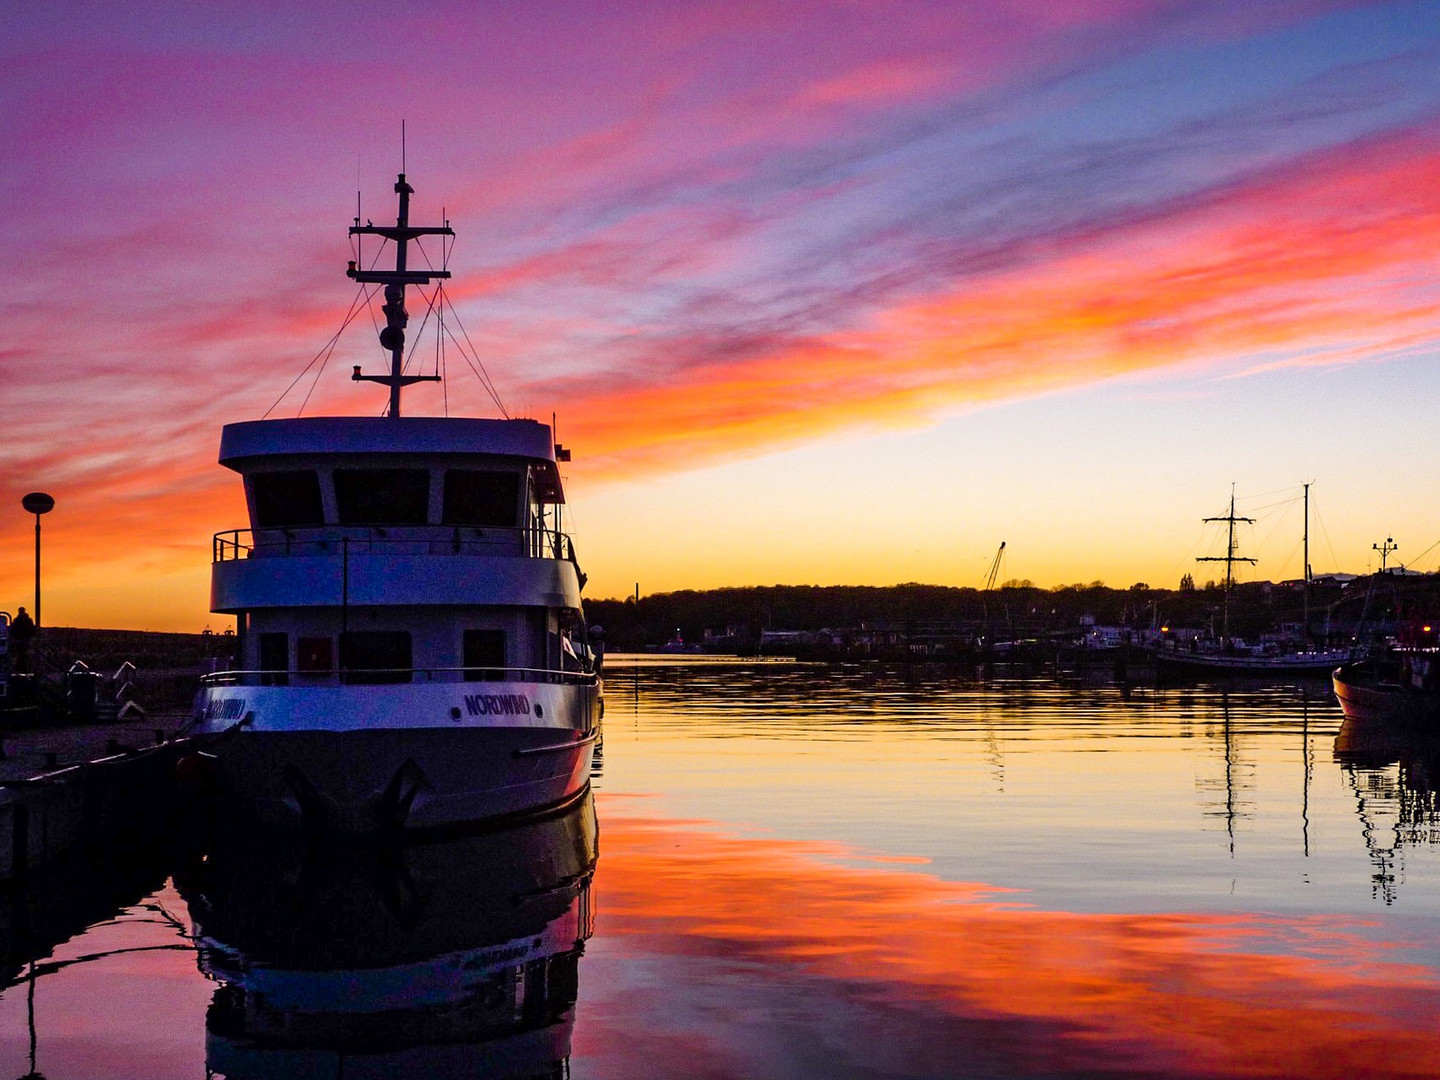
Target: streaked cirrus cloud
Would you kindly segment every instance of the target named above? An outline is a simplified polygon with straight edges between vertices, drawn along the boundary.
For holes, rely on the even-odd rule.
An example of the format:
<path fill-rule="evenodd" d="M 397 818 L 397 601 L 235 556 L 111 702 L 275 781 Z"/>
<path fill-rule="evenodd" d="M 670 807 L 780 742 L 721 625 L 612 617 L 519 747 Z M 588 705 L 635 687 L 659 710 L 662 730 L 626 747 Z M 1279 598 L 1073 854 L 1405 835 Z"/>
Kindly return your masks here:
<path fill-rule="evenodd" d="M 56 582 L 121 575 L 141 604 L 152 568 L 201 558 L 208 534 L 236 524 L 237 499 L 212 463 L 219 425 L 263 414 L 326 344 L 354 294 L 342 274 L 357 179 L 365 218 L 389 215 L 402 116 L 418 217 L 451 219 L 460 235 L 450 260 L 457 313 L 513 412 L 561 413 L 584 479 L 615 482 L 881 429 L 922 427 L 977 406 L 1127 377 L 1363 363 L 1429 349 L 1437 333 L 1427 260 L 1435 238 L 1435 141 L 1440 135 L 1440 13 L 1424 3 L 1096 1 L 1063 5 L 895 2 L 559 6 L 435 5 L 412 11 L 246 4 L 183 12 L 165 4 L 49 6 L 10 17 L 0 127 L 14 154 L 0 181 L 8 206 L 0 237 L 20 269 L 7 289 L 0 503 L 38 486 L 55 490 Z M 316 363 L 279 405 L 281 413 L 378 410 L 343 374 L 377 354 L 363 311 L 312 389 Z M 26 520 L 0 514 L 0 596 L 24 591 Z M 488 410 L 479 385 L 454 377 L 448 395 L 415 392 L 412 412 Z M 188 595 L 149 626 L 202 619 L 203 596 Z"/>

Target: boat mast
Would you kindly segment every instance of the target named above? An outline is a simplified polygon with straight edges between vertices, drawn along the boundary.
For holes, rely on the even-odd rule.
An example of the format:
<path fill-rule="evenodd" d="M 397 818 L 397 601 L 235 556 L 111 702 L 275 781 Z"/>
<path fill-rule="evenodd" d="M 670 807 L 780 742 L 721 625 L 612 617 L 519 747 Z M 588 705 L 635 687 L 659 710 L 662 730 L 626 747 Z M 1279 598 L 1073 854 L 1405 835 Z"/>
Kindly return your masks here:
<path fill-rule="evenodd" d="M 1311 570 L 1308 552 L 1308 521 L 1309 491 L 1310 483 L 1303 484 L 1304 492 L 1303 570 L 1303 630 L 1305 641 L 1305 647 L 1309 647 L 1309 605 L 1311 582 Z"/>
<path fill-rule="evenodd" d="M 1233 563 L 1240 562 L 1256 563 L 1254 558 L 1240 556 L 1236 554 L 1235 524 L 1239 522 L 1254 523 L 1254 519 L 1246 517 L 1237 517 L 1234 512 L 1234 484 L 1232 490 L 1228 515 L 1221 517 L 1212 517 L 1203 519 L 1205 523 L 1225 521 L 1228 525 L 1227 554 L 1222 557 L 1197 557 L 1197 561 L 1203 562 L 1212 561 L 1226 563 L 1223 605 L 1222 630 L 1222 643 L 1229 643 L 1229 607 L 1231 590 L 1233 583 Z"/>
<path fill-rule="evenodd" d="M 441 375 L 403 375 L 405 333 L 408 317 L 404 302 L 406 285 L 428 285 L 432 279 L 445 279 L 451 276 L 447 270 L 408 270 L 408 242 L 426 235 L 454 236 L 447 222 L 441 227 L 412 227 L 409 223 L 409 198 L 413 191 L 401 172 L 394 189 L 398 195 L 398 212 L 396 226 L 361 225 L 358 215 L 349 231 L 350 235 L 379 235 L 396 243 L 396 260 L 394 270 L 362 270 L 353 259 L 348 265 L 347 276 L 358 282 L 384 284 L 386 326 L 379 333 L 380 344 L 391 354 L 390 372 L 383 375 L 363 375 L 358 365 L 353 368 L 353 381 L 372 381 L 387 385 L 390 391 L 387 415 L 395 419 L 401 415 L 400 394 L 403 386 L 422 381 L 440 381 Z"/>

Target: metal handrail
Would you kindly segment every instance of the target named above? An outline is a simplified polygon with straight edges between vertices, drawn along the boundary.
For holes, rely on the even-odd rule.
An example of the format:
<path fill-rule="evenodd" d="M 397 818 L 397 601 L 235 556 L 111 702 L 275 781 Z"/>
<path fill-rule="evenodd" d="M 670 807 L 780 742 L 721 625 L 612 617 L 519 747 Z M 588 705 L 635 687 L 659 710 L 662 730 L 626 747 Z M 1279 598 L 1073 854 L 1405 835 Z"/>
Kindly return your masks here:
<path fill-rule="evenodd" d="M 204 674 L 200 680 L 202 686 L 242 685 L 263 685 L 261 679 L 302 678 L 302 686 L 331 685 L 344 685 L 347 678 L 361 679 L 365 676 L 383 676 L 407 673 L 412 676 L 409 681 L 464 683 L 497 682 L 535 682 L 568 685 L 596 685 L 600 679 L 597 673 L 538 668 L 510 667 L 491 667 L 476 665 L 456 667 L 355 668 L 316 670 L 284 669 L 240 669 Z M 463 678 L 435 678 L 436 674 L 444 676 L 459 675 Z M 482 673 L 479 678 L 467 677 L 471 673 Z M 424 675 L 424 679 L 416 680 L 414 676 Z"/>
<path fill-rule="evenodd" d="M 573 542 L 568 534 L 552 529 L 433 525 L 373 526 L 334 526 L 291 528 L 232 529 L 215 533 L 211 543 L 213 563 L 282 555 L 323 555 L 362 554 L 378 550 L 392 553 L 421 547 L 426 554 L 480 555 L 497 553 L 538 558 L 575 560 Z"/>

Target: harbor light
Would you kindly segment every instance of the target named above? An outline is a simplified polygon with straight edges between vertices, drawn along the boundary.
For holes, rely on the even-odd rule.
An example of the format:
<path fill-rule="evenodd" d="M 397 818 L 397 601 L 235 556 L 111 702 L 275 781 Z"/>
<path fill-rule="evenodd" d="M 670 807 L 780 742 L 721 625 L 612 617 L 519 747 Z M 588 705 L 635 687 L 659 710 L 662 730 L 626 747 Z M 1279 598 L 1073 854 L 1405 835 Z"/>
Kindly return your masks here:
<path fill-rule="evenodd" d="M 21 504 L 26 511 L 35 515 L 35 564 L 34 607 L 33 620 L 37 629 L 41 626 L 41 516 L 55 508 L 55 499 L 45 492 L 31 492 L 22 497 Z"/>

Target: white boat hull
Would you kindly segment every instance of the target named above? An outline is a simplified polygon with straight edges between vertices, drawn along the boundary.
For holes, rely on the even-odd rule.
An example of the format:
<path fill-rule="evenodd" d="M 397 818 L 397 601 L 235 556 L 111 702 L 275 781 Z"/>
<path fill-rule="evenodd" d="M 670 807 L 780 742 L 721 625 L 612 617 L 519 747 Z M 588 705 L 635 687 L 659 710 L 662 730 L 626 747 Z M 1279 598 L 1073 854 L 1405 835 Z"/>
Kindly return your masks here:
<path fill-rule="evenodd" d="M 379 235 L 394 244 L 394 269 L 349 265 L 349 279 L 384 290 L 382 348 L 390 355 L 390 373 L 352 376 L 390 387 L 386 415 L 270 417 L 224 425 L 218 462 L 243 477 L 248 527 L 220 531 L 212 540 L 211 611 L 236 618 L 236 670 L 205 677 L 194 728 L 214 742 L 216 796 L 269 824 L 341 831 L 425 830 L 541 811 L 584 791 L 599 732 L 602 693 L 580 599 L 585 577 L 561 523 L 566 500 L 559 468 L 569 458 L 550 427 L 532 419 L 402 415 L 401 390 L 422 376 L 404 375 L 407 288 L 449 277 L 449 272 L 407 266 L 407 245 L 423 236 L 454 236 L 451 228 L 409 225 L 410 186 L 400 173 L 396 226 L 352 225 L 350 235 Z M 197 759 L 189 771 L 201 782 L 212 770 Z"/>
<path fill-rule="evenodd" d="M 217 788 L 222 804 L 270 826 L 359 833 L 391 829 L 428 830 L 523 815 L 563 804 L 588 785 L 601 714 L 599 683 L 570 684 L 473 682 L 384 686 L 277 687 L 219 686 L 203 689 L 199 704 L 200 732 L 210 735 L 218 769 Z"/>
<path fill-rule="evenodd" d="M 1197 673 L 1248 675 L 1303 675 L 1328 676 L 1336 667 L 1349 662 L 1354 655 L 1352 650 L 1335 650 L 1269 655 L 1233 655 L 1161 650 L 1154 650 L 1151 654 L 1157 665 Z"/>

